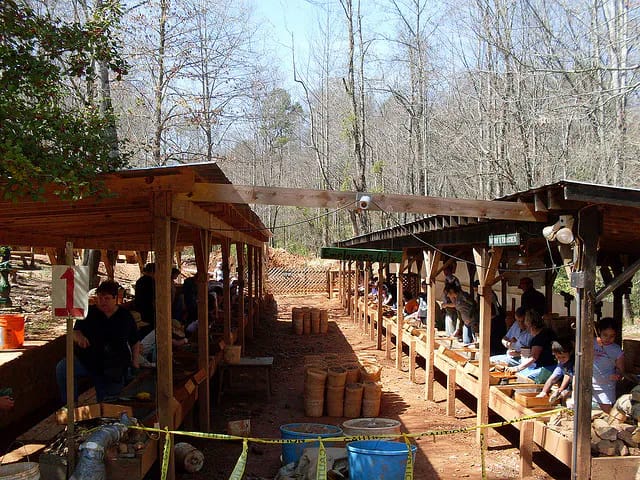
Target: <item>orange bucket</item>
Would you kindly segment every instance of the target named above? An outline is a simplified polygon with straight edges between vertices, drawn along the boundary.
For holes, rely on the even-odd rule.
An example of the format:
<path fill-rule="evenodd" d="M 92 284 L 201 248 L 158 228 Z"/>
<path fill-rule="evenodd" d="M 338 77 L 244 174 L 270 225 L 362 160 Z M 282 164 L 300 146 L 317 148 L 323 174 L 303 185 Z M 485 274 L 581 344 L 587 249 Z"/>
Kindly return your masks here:
<path fill-rule="evenodd" d="M 0 314 L 0 349 L 13 349 L 22 347 L 24 343 L 24 314 Z"/>

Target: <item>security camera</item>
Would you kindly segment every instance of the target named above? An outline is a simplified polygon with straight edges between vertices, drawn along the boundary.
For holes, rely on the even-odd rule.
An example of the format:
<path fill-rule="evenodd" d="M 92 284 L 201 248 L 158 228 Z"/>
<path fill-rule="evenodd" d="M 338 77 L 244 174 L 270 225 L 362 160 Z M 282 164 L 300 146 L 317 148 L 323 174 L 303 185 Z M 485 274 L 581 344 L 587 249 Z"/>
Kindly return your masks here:
<path fill-rule="evenodd" d="M 367 195 L 361 195 L 357 200 L 357 208 L 361 210 L 367 210 L 369 207 L 371 201 L 371 197 Z"/>
<path fill-rule="evenodd" d="M 550 241 L 556 240 L 561 243 L 565 244 L 569 244 L 573 242 L 574 238 L 572 230 L 573 226 L 573 217 L 570 215 L 561 215 L 556 223 L 552 225 L 543 228 L 542 233 L 545 238 Z"/>

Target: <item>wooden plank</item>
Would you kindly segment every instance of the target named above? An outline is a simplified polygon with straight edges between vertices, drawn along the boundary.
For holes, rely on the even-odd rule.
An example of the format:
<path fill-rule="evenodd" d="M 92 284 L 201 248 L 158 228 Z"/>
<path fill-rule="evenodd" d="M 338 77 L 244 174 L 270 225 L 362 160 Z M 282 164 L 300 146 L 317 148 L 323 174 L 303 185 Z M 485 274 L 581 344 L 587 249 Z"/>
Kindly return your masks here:
<path fill-rule="evenodd" d="M 370 277 L 371 262 L 366 262 L 365 266 L 364 289 L 364 305 L 363 314 L 364 330 L 365 335 L 369 333 L 369 300 L 368 302 L 369 294 L 369 284 L 371 280 Z M 361 332 L 363 328 L 361 325 Z"/>
<path fill-rule="evenodd" d="M 372 341 L 374 338 L 374 331 L 376 334 L 376 341 L 377 349 L 380 350 L 382 349 L 382 323 L 383 319 L 382 302 L 383 269 L 383 265 L 379 262 L 378 269 L 378 280 L 377 289 L 378 293 L 377 300 L 377 311 L 376 324 L 375 331 L 372 323 L 370 332 Z"/>
<path fill-rule="evenodd" d="M 254 279 L 255 261 L 254 246 L 247 244 L 248 268 L 247 277 L 248 281 L 247 290 L 247 296 L 249 300 L 248 311 L 248 322 L 246 332 L 247 338 L 253 338 L 254 334 L 255 312 L 255 284 Z"/>
<path fill-rule="evenodd" d="M 536 212 L 533 204 L 518 202 L 476 200 L 376 193 L 371 195 L 373 200 L 368 209 L 386 211 L 449 215 L 471 217 L 526 221 L 547 221 L 545 212 Z M 180 198 L 195 201 L 297 206 L 298 207 L 331 208 L 343 207 L 352 203 L 355 209 L 356 192 L 341 192 L 320 190 L 240 185 L 231 185 L 198 183 L 194 185 L 192 191 Z"/>
<path fill-rule="evenodd" d="M 528 479 L 532 474 L 533 447 L 534 421 L 529 420 L 522 423 L 520 431 L 519 445 L 520 449 L 520 479 Z"/>
<path fill-rule="evenodd" d="M 592 458 L 591 463 L 591 480 L 640 480 L 640 457 L 636 456 L 630 456 L 628 457 L 600 457 Z"/>
<path fill-rule="evenodd" d="M 416 383 L 416 339 L 411 339 L 409 343 L 409 367 L 410 379 L 412 383 Z"/>
<path fill-rule="evenodd" d="M 396 336 L 396 353 L 395 364 L 397 370 L 402 370 L 403 346 L 404 309 L 403 292 L 403 283 L 402 281 L 404 272 L 408 267 L 408 254 L 407 249 L 403 249 L 402 262 L 398 264 L 397 277 L 397 313 Z"/>
<path fill-rule="evenodd" d="M 578 300 L 578 306 L 581 310 L 580 319 L 577 323 L 576 340 L 575 389 L 576 396 L 574 424 L 575 440 L 572 464 L 572 473 L 575 478 L 590 478 L 591 472 L 591 462 L 585 460 L 591 458 L 590 440 L 591 436 L 591 405 L 592 399 L 593 347 L 594 338 L 593 331 L 595 303 L 595 286 L 598 239 L 598 235 L 601 217 L 597 207 L 586 207 L 579 213 L 578 224 L 578 234 L 581 239 L 580 264 L 582 268 L 583 282 L 577 287 L 578 299 L 582 299 L 582 305 Z"/>
<path fill-rule="evenodd" d="M 174 412 L 172 353 L 171 302 L 171 278 L 170 274 L 172 266 L 171 233 L 171 224 L 169 215 L 171 211 L 171 197 L 165 193 L 154 194 L 154 216 L 153 249 L 156 255 L 155 293 L 156 313 L 157 367 L 157 386 L 158 418 L 161 428 L 174 429 Z M 175 479 L 175 469 L 173 449 L 172 447 L 167 478 L 171 480 Z M 169 442 L 173 443 L 172 437 Z"/>
<path fill-rule="evenodd" d="M 198 411 L 199 424 L 202 431 L 210 432 L 210 393 L 209 350 L 208 282 L 208 269 L 211 246 L 210 242 L 211 238 L 209 232 L 200 229 L 194 239 L 194 249 L 197 271 L 197 285 L 198 291 L 197 295 L 198 309 L 198 366 L 200 370 L 196 375 L 202 372 L 203 380 L 197 381 L 199 402 Z"/>
<path fill-rule="evenodd" d="M 447 400 L 446 413 L 448 416 L 455 417 L 456 410 L 455 407 L 455 403 L 456 395 L 455 397 L 456 387 L 456 368 L 450 368 L 447 372 Z"/>
<path fill-rule="evenodd" d="M 238 326 L 239 341 L 241 348 L 241 353 L 245 353 L 245 307 L 245 294 L 244 290 L 245 284 L 244 280 L 245 262 L 245 244 L 240 242 L 236 244 L 236 253 L 238 276 L 238 290 L 239 294 L 238 301 L 238 316 L 237 320 Z"/>
<path fill-rule="evenodd" d="M 426 370 L 425 375 L 425 399 L 433 401 L 434 397 L 434 388 L 435 376 L 434 367 L 435 335 L 436 329 L 435 322 L 437 305 L 436 300 L 437 295 L 436 290 L 436 281 L 437 271 L 441 258 L 441 253 L 435 250 L 423 252 L 424 260 L 426 268 L 427 296 L 428 308 L 428 312 L 426 332 L 426 347 L 425 366 Z"/>
<path fill-rule="evenodd" d="M 489 415 L 488 408 L 490 377 L 489 379 L 490 357 L 491 313 L 491 307 L 493 299 L 493 291 L 490 285 L 495 279 L 502 253 L 502 248 L 494 246 L 492 255 L 487 248 L 478 249 L 474 248 L 473 253 L 479 279 L 480 307 L 480 329 L 479 333 L 480 347 L 479 372 L 479 393 L 476 424 L 481 425 L 488 423 Z M 481 429 L 476 429 L 476 441 L 481 444 Z"/>
<path fill-rule="evenodd" d="M 230 284 L 230 271 L 229 267 L 230 255 L 230 241 L 224 238 L 221 243 L 223 279 L 223 303 L 224 307 L 223 316 L 223 325 L 224 339 L 227 345 L 231 345 L 234 343 L 231 337 L 231 322 L 232 318 Z"/>
<path fill-rule="evenodd" d="M 176 219 L 189 224 L 215 232 L 215 235 L 220 238 L 226 238 L 232 241 L 248 243 L 257 246 L 261 246 L 262 242 L 268 240 L 270 234 L 267 231 L 255 232 L 253 236 L 242 232 L 219 219 L 202 208 L 187 201 L 175 201 L 172 205 L 172 211 L 171 215 Z"/>

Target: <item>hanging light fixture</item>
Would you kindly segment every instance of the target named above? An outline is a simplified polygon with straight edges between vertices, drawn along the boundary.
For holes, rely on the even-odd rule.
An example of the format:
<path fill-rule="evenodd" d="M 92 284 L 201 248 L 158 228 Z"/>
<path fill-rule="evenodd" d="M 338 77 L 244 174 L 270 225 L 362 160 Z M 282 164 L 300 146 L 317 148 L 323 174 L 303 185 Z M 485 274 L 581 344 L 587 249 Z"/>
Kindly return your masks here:
<path fill-rule="evenodd" d="M 518 258 L 516 259 L 515 264 L 518 267 L 528 267 L 529 265 L 529 259 L 526 252 L 526 248 L 524 245 L 520 245 L 520 250 L 518 254 Z"/>

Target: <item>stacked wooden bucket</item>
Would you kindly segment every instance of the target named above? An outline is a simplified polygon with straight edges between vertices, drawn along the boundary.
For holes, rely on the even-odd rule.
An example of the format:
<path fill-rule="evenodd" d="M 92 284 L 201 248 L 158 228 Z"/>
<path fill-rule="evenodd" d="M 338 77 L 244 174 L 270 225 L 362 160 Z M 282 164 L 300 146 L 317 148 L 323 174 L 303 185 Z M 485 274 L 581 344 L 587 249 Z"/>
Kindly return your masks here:
<path fill-rule="evenodd" d="M 328 416 L 353 418 L 360 417 L 378 417 L 380 410 L 382 389 L 380 383 L 381 367 L 374 358 L 366 358 L 342 357 L 338 355 L 328 354 L 305 356 L 305 375 L 304 392 L 305 414 L 310 417 L 321 417 L 325 411 Z"/>
<path fill-rule="evenodd" d="M 313 308 L 309 307 L 292 307 L 292 322 L 293 330 L 297 335 L 322 334 L 326 334 L 328 331 L 328 311 L 324 309 Z"/>

